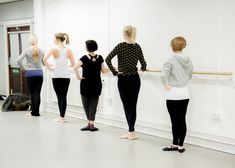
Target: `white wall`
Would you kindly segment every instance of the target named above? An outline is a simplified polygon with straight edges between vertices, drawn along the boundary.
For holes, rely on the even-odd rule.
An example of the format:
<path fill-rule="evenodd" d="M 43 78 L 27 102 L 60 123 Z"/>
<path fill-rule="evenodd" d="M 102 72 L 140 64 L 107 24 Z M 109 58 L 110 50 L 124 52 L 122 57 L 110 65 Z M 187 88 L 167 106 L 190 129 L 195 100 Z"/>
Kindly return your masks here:
<path fill-rule="evenodd" d="M 34 14 L 34 5 L 33 0 L 26 0 L 24 1 L 7 4 L 0 4 L 0 61 L 0 73 L 6 75 L 0 75 L 0 94 L 4 94 L 8 95 L 9 91 L 8 68 L 7 64 L 8 64 L 7 43 L 7 35 L 6 28 L 10 26 L 23 25 L 27 24 L 29 25 L 33 25 L 33 22 L 32 22 Z"/>
<path fill-rule="evenodd" d="M 233 40 L 235 36 L 235 1 L 231 0 L 200 0 L 196 1 L 190 0 L 101 0 L 69 0 L 65 1 L 61 0 L 44 0 L 42 5 L 40 0 L 35 0 L 35 16 L 37 33 L 44 34 L 42 44 L 46 50 L 53 45 L 53 34 L 60 31 L 69 33 L 71 37 L 71 46 L 77 58 L 85 54 L 84 41 L 91 38 L 97 40 L 99 47 L 99 53 L 105 57 L 118 42 L 123 41 L 122 34 L 123 25 L 132 24 L 138 28 L 138 37 L 137 41 L 141 45 L 148 64 L 148 68 L 153 69 L 160 69 L 168 57 L 171 56 L 170 41 L 174 36 L 181 35 L 187 39 L 188 45 L 184 52 L 191 57 L 194 63 L 195 71 L 234 71 L 234 60 L 235 49 L 233 46 Z M 190 102 L 187 116 L 188 130 L 186 142 L 232 153 L 235 153 L 235 98 L 234 100 L 235 91 L 232 78 L 228 77 L 215 77 L 195 75 L 189 86 L 192 98 Z M 159 74 L 155 73 L 145 73 L 141 75 L 142 83 L 138 105 L 138 110 L 137 131 L 143 132 L 154 135 L 171 139 L 170 120 L 165 106 L 164 97 L 164 91 L 160 81 Z M 116 84 L 116 78 L 111 75 L 104 76 L 103 90 L 97 118 L 97 121 L 108 124 L 126 128 L 126 124 L 122 106 Z M 73 77 L 71 83 L 68 100 L 69 105 L 67 114 L 81 118 L 85 118 L 81 105 L 79 93 L 79 82 Z M 52 112 L 58 112 L 54 93 L 51 84 L 50 74 L 47 74 L 47 83 L 46 110 Z M 39 27 L 44 27 L 43 33 Z"/>
<path fill-rule="evenodd" d="M 3 24 L 0 24 L 0 44 L 1 42 L 0 47 L 0 61 L 1 59 L 0 64 L 0 73 L 2 74 L 6 74 L 5 67 L 7 66 L 4 66 L 5 59 L 4 58 L 5 51 L 2 44 L 3 44 L 4 34 L 4 28 Z M 0 80 L 0 94 L 4 94 L 5 92 L 5 80 L 2 78 L 4 78 L 3 75 L 1 75 Z"/>

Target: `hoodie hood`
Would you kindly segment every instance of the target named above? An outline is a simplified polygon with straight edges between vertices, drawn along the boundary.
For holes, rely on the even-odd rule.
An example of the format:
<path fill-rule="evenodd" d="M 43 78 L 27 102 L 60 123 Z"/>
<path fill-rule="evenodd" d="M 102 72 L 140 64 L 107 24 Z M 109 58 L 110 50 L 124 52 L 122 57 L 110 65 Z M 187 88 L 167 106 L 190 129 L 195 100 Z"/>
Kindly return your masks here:
<path fill-rule="evenodd" d="M 162 70 L 161 77 L 161 79 L 164 85 L 169 85 L 175 87 L 182 87 L 186 86 L 188 82 L 192 77 L 193 66 L 191 61 L 189 57 L 182 54 L 178 54 L 178 53 L 172 56 L 166 61 Z"/>
<path fill-rule="evenodd" d="M 189 57 L 181 54 L 177 54 L 176 56 L 175 54 L 175 57 L 184 69 L 188 69 L 192 68 L 192 63 Z"/>

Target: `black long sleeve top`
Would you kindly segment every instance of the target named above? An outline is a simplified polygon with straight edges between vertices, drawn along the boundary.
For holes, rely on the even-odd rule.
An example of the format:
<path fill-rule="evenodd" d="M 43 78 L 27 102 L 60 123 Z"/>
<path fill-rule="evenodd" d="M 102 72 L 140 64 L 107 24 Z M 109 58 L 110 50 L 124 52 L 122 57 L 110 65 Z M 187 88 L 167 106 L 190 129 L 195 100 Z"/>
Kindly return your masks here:
<path fill-rule="evenodd" d="M 147 65 L 145 60 L 143 54 L 142 50 L 139 44 L 136 43 L 132 44 L 131 44 L 124 42 L 120 43 L 110 52 L 110 53 L 105 60 L 108 66 L 111 71 L 115 76 L 119 73 L 123 75 L 133 75 L 138 74 L 138 70 L 137 66 L 139 60 L 141 65 L 141 70 L 146 70 Z M 117 54 L 118 64 L 118 71 L 114 68 L 111 61 Z"/>

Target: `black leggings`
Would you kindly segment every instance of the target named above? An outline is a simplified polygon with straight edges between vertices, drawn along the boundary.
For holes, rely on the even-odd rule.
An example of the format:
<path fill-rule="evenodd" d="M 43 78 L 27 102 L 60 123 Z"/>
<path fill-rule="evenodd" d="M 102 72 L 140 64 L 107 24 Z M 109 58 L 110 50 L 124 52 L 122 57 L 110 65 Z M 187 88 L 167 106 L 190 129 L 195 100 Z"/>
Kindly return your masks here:
<path fill-rule="evenodd" d="M 27 78 L 27 83 L 29 91 L 31 98 L 31 108 L 32 110 L 31 115 L 34 116 L 40 116 L 39 110 L 40 102 L 41 102 L 40 95 L 43 81 L 43 77 L 41 76 L 34 76 L 32 77 L 27 77 L 26 80 Z"/>
<path fill-rule="evenodd" d="M 53 78 L 52 80 L 54 89 L 56 93 L 57 96 L 59 109 L 60 113 L 60 117 L 64 117 L 65 115 L 67 104 L 67 96 L 68 88 L 70 83 L 70 79 L 68 78 Z"/>
<path fill-rule="evenodd" d="M 87 96 L 81 95 L 83 106 L 88 120 L 90 121 L 94 121 L 95 119 L 96 112 L 97 108 L 97 105 L 99 100 L 99 96 Z"/>
<path fill-rule="evenodd" d="M 141 83 L 140 80 L 138 73 L 137 75 L 129 75 L 123 76 L 119 75 L 118 78 L 118 86 L 119 92 L 123 105 L 127 122 L 128 122 L 129 130 L 129 132 L 131 132 L 135 131 L 135 128 L 134 128 L 136 120 L 136 109 L 138 97 L 139 92 Z"/>
<path fill-rule="evenodd" d="M 184 141 L 186 134 L 187 129 L 186 124 L 186 118 L 185 120 L 188 105 L 189 101 L 189 99 L 184 99 L 186 100 L 168 100 L 166 101 L 167 107 L 171 120 L 172 125 L 173 143 L 175 145 L 183 146 Z"/>

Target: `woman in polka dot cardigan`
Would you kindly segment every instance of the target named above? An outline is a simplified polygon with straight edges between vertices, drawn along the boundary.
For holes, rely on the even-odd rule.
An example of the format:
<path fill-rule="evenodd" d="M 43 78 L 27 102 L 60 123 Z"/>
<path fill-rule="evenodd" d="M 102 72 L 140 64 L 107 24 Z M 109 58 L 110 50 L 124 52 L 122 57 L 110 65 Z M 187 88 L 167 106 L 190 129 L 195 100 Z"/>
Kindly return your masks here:
<path fill-rule="evenodd" d="M 136 35 L 136 28 L 132 26 L 124 26 L 123 34 L 125 41 L 118 44 L 110 53 L 105 60 L 107 64 L 113 75 L 118 77 L 118 87 L 120 95 L 123 105 L 127 121 L 129 128 L 129 132 L 119 137 L 122 139 L 126 139 L 133 140 L 137 138 L 135 134 L 135 127 L 134 129 L 136 118 L 136 109 L 138 97 L 139 92 L 141 83 L 138 71 L 137 64 L 139 60 L 141 64 L 141 71 L 145 71 L 147 65 L 143 55 L 142 50 L 139 44 L 135 43 Z M 111 61 L 117 54 L 118 62 L 118 69 L 114 68 Z"/>

